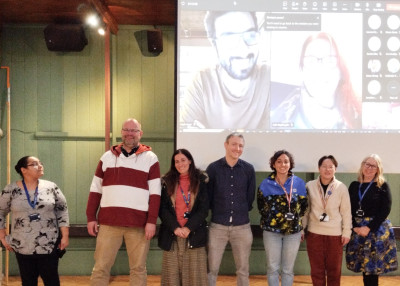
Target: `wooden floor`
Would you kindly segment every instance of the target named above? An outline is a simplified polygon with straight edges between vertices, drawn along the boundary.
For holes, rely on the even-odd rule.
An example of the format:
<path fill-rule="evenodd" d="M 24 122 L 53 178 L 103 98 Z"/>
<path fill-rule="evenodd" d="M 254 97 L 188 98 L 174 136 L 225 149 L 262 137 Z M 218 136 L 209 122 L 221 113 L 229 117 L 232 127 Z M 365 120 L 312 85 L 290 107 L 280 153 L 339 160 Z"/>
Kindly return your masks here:
<path fill-rule="evenodd" d="M 80 286 L 89 285 L 89 276 L 61 276 L 61 286 Z M 358 286 L 362 285 L 362 276 L 342 276 L 341 283 L 342 286 Z M 381 276 L 379 286 L 398 286 L 400 282 L 400 276 Z M 236 281 L 235 276 L 219 276 L 217 284 L 219 286 L 229 286 L 236 285 Z M 262 275 L 250 276 L 250 286 L 256 286 L 267 285 L 266 277 Z M 129 277 L 127 276 L 116 276 L 112 278 L 110 285 L 113 286 L 124 286 L 128 285 Z M 293 286 L 312 285 L 310 276 L 295 276 L 294 282 Z M 160 276 L 150 275 L 148 277 L 148 286 L 160 286 Z M 14 286 L 21 285 L 20 278 L 16 276 L 10 276 L 8 285 L 4 280 L 2 285 Z M 40 280 L 39 286 L 43 286 L 43 284 Z"/>

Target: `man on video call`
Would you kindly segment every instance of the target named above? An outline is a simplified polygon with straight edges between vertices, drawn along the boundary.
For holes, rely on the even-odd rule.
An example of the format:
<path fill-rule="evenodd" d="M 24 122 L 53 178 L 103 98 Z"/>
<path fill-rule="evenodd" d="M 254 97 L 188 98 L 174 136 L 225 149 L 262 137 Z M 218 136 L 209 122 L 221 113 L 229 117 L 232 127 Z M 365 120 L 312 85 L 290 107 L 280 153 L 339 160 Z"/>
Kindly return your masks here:
<path fill-rule="evenodd" d="M 242 129 L 269 129 L 269 101 L 270 72 L 268 65 L 258 65 L 260 37 L 256 16 L 254 12 L 246 12 L 208 11 L 204 20 L 208 38 L 215 49 L 218 59 L 218 64 L 213 67 L 200 71 L 185 92 L 183 107 L 181 111 L 181 126 L 185 128 Z"/>

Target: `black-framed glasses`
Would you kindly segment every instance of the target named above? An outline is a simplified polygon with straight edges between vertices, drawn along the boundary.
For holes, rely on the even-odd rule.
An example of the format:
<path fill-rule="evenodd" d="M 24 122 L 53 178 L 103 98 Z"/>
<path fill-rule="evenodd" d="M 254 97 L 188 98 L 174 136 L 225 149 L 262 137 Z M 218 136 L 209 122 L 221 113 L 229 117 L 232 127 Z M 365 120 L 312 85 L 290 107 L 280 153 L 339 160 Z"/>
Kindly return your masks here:
<path fill-rule="evenodd" d="M 247 32 L 239 33 L 225 33 L 215 38 L 215 40 L 217 40 L 225 45 L 233 47 L 236 47 L 240 40 L 243 40 L 244 42 L 247 46 L 251 46 L 255 45 L 259 43 L 259 33 L 256 31 L 245 31 Z"/>
<path fill-rule="evenodd" d="M 372 168 L 370 169 L 374 169 L 372 170 L 379 168 L 375 165 L 371 164 L 367 162 L 365 162 L 364 165 L 367 169 Z"/>

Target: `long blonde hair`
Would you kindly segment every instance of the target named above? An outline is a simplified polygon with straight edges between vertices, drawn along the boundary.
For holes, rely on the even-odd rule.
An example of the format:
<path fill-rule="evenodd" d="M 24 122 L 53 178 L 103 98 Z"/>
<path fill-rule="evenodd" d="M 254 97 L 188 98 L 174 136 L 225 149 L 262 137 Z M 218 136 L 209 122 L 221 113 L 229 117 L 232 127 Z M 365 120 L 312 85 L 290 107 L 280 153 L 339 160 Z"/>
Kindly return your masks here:
<path fill-rule="evenodd" d="M 368 159 L 371 158 L 376 161 L 377 165 L 377 172 L 375 177 L 374 180 L 377 184 L 378 187 L 381 187 L 385 181 L 385 179 L 383 175 L 383 168 L 381 160 L 378 154 L 372 154 L 366 157 L 365 157 L 361 163 L 358 173 L 358 180 L 361 184 L 363 182 L 364 178 L 363 171 L 362 173 L 363 166 Z"/>

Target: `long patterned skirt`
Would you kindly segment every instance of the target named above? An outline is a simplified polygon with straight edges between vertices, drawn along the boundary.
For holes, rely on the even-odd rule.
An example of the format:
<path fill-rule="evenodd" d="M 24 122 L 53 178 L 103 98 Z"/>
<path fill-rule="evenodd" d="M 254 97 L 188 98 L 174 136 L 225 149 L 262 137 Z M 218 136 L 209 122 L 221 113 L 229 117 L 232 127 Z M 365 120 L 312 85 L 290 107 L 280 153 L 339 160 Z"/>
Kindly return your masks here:
<path fill-rule="evenodd" d="M 163 255 L 161 279 L 161 285 L 166 286 L 208 286 L 207 271 L 207 256 L 205 247 L 189 249 L 188 246 L 187 239 L 177 237 L 177 241 L 174 242 L 170 251 L 163 251 Z"/>
<path fill-rule="evenodd" d="M 397 270 L 398 266 L 396 244 L 394 233 L 391 222 L 387 219 L 386 219 L 376 232 L 370 232 L 366 238 L 358 235 L 354 232 L 352 233 L 350 241 L 347 245 L 346 250 L 346 260 L 347 268 L 354 272 L 363 272 L 372 275 L 378 275 Z M 366 226 L 373 218 L 356 218 L 356 221 L 359 226 Z"/>

